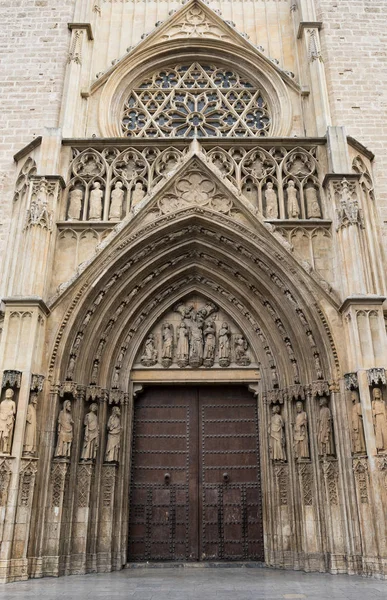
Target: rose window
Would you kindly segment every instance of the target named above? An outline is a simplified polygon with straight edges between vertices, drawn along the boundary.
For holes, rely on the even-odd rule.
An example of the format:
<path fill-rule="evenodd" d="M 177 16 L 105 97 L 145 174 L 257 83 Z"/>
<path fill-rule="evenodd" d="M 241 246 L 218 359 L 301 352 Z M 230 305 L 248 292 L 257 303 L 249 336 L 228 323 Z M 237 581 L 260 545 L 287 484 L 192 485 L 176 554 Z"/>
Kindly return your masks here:
<path fill-rule="evenodd" d="M 160 71 L 147 79 L 131 92 L 125 103 L 121 124 L 123 134 L 128 137 L 206 137 L 210 136 L 241 137 L 256 137 L 269 135 L 271 120 L 267 105 L 263 95 L 259 89 L 238 73 L 222 68 L 195 63 L 191 65 L 180 65 Z"/>

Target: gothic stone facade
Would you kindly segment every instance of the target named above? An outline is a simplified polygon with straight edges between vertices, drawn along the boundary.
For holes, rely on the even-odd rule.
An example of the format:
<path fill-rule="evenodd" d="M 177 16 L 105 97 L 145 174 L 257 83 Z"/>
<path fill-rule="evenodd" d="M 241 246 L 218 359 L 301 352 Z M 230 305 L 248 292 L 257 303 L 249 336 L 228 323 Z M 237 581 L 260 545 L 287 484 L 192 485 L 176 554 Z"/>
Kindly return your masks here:
<path fill-rule="evenodd" d="M 263 508 L 242 526 L 245 540 L 256 524 L 263 536 L 261 560 L 274 567 L 387 576 L 387 418 L 385 302 L 386 288 L 382 219 L 386 192 L 381 163 L 364 144 L 381 153 L 386 136 L 380 106 L 368 98 L 383 85 L 380 69 L 371 69 L 370 56 L 380 57 L 377 34 L 385 2 L 332 2 L 328 0 L 167 1 L 69 0 L 61 2 L 23 0 L 18 8 L 7 8 L 14 40 L 16 63 L 2 88 L 8 94 L 5 106 L 1 245 L 2 256 L 0 342 L 1 395 L 0 412 L 0 580 L 120 569 L 127 561 L 131 538 L 127 523 L 138 517 L 128 499 L 138 481 L 132 447 L 135 408 L 149 389 L 168 390 L 173 399 L 175 384 L 217 390 L 243 385 L 253 395 L 257 418 L 243 418 L 244 404 L 218 417 L 219 438 L 257 436 L 235 433 L 241 421 L 259 423 L 257 486 L 245 489 L 244 503 Z M 165 473 L 159 492 L 172 499 L 175 475 L 182 466 Z M 155 407 L 139 425 L 157 423 L 155 439 L 165 425 Z M 363 57 L 351 45 L 351 26 L 370 49 Z M 159 468 L 160 455 L 148 449 L 148 479 Z M 224 496 L 233 487 L 233 470 L 223 473 Z M 217 453 L 236 455 L 229 442 Z M 219 510 L 217 528 L 230 518 Z M 372 10 L 372 32 L 367 17 Z"/>

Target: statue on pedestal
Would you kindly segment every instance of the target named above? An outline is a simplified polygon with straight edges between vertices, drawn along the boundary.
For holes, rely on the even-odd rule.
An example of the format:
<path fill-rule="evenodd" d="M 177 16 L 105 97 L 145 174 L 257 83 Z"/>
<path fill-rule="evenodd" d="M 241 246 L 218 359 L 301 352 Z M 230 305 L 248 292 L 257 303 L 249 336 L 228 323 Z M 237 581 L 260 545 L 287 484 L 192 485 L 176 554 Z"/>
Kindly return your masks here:
<path fill-rule="evenodd" d="M 278 202 L 277 195 L 272 182 L 268 182 L 264 193 L 266 204 L 266 218 L 271 219 L 278 219 Z"/>
<path fill-rule="evenodd" d="M 89 202 L 89 220 L 101 220 L 102 216 L 102 208 L 103 190 L 99 188 L 101 188 L 101 183 L 97 181 L 93 183 L 93 188 L 90 193 Z"/>
<path fill-rule="evenodd" d="M 173 338 L 172 327 L 168 322 L 163 325 L 162 338 L 162 363 L 164 367 L 168 367 L 172 364 L 173 356 Z"/>
<path fill-rule="evenodd" d="M 5 393 L 5 398 L 0 403 L 0 452 L 6 454 L 10 454 L 16 411 L 16 404 L 13 399 L 14 395 L 14 391 L 10 388 L 8 388 Z"/>
<path fill-rule="evenodd" d="M 32 455 L 32 456 L 36 454 L 37 446 L 37 420 L 36 415 L 37 393 L 31 394 L 30 402 L 27 409 L 26 424 L 24 441 L 23 448 L 23 454 Z"/>
<path fill-rule="evenodd" d="M 79 188 L 75 188 L 70 192 L 69 197 L 69 205 L 67 219 L 70 220 L 78 221 L 81 219 L 81 215 L 83 198 L 83 190 Z"/>
<path fill-rule="evenodd" d="M 112 414 L 109 418 L 107 425 L 107 429 L 108 433 L 106 450 L 105 455 L 105 462 L 118 462 L 119 456 L 120 444 L 121 430 L 120 409 L 118 406 L 114 406 L 112 410 Z"/>
<path fill-rule="evenodd" d="M 109 214 L 109 220 L 116 221 L 121 220 L 122 214 L 122 208 L 125 194 L 123 188 L 122 190 L 123 184 L 121 181 L 117 181 L 114 188 L 111 193 L 111 200 Z"/>
<path fill-rule="evenodd" d="M 84 421 L 85 430 L 84 435 L 84 440 L 81 455 L 81 460 L 95 460 L 97 452 L 99 445 L 99 429 L 97 413 L 98 408 L 96 403 L 91 403 L 89 411 L 85 416 Z"/>
<path fill-rule="evenodd" d="M 373 419 L 376 441 L 376 447 L 378 451 L 382 451 L 387 450 L 387 423 L 386 406 L 382 396 L 382 391 L 378 388 L 374 388 L 372 393 L 373 397 L 372 406 Z"/>
<path fill-rule="evenodd" d="M 288 217 L 291 219 L 298 219 L 300 214 L 300 210 L 298 201 L 297 196 L 297 191 L 293 180 L 289 180 L 287 187 L 287 199 Z"/>
<path fill-rule="evenodd" d="M 302 401 L 297 401 L 296 405 L 296 409 L 297 413 L 296 418 L 294 429 L 294 450 L 296 458 L 301 459 L 310 457 L 309 453 L 308 432 L 308 423 L 307 414 L 304 410 Z"/>
<path fill-rule="evenodd" d="M 352 420 L 353 442 L 353 448 L 355 453 L 365 453 L 366 449 L 364 433 L 363 420 L 361 404 L 359 398 L 358 392 L 352 390 L 351 394 L 352 406 Z"/>
<path fill-rule="evenodd" d="M 285 442 L 284 421 L 280 413 L 280 405 L 272 405 L 272 414 L 270 423 L 269 428 L 269 446 L 270 456 L 272 460 L 278 460 L 285 461 L 286 459 Z"/>
<path fill-rule="evenodd" d="M 334 454 L 333 448 L 332 431 L 332 417 L 331 412 L 328 406 L 328 401 L 326 397 L 322 397 L 320 400 L 320 408 L 318 424 L 318 444 L 319 454 L 323 456 L 330 455 Z"/>
<path fill-rule="evenodd" d="M 74 422 L 72 418 L 71 407 L 71 400 L 65 400 L 63 407 L 58 416 L 58 428 L 57 426 L 58 438 L 55 453 L 55 457 L 61 457 L 70 458 L 71 447 L 73 439 L 73 426 Z"/>

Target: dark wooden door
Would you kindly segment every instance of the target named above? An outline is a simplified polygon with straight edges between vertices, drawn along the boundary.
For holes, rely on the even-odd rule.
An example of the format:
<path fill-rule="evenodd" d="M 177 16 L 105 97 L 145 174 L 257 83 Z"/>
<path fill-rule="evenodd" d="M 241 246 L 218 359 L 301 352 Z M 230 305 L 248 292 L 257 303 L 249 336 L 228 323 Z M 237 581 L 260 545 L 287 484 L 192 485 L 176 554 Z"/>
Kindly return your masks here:
<path fill-rule="evenodd" d="M 263 545 L 257 403 L 244 386 L 164 387 L 148 388 L 135 403 L 129 529 L 129 561 L 184 560 L 263 560 Z"/>

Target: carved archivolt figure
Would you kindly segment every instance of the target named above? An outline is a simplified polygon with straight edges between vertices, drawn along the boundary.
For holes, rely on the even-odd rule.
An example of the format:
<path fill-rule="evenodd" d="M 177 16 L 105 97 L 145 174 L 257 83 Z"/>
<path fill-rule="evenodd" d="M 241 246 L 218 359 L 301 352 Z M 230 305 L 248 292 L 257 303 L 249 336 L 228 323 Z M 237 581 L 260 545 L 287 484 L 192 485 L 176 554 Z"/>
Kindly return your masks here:
<path fill-rule="evenodd" d="M 188 364 L 189 350 L 189 334 L 187 326 L 183 317 L 181 322 L 177 329 L 177 361 L 180 366 L 185 366 Z"/>
<path fill-rule="evenodd" d="M 382 391 L 378 388 L 374 388 L 373 393 L 372 410 L 376 441 L 376 446 L 377 450 L 387 450 L 387 423 L 386 406 L 382 396 Z"/>
<path fill-rule="evenodd" d="M 82 189 L 76 188 L 70 192 L 69 196 L 69 200 L 68 219 L 77 221 L 81 219 L 81 215 L 83 198 L 83 193 Z"/>
<path fill-rule="evenodd" d="M 144 348 L 144 352 L 141 358 L 141 363 L 146 366 L 152 366 L 156 364 L 158 359 L 158 353 L 156 347 L 154 334 L 149 334 L 148 338 L 146 339 Z"/>
<path fill-rule="evenodd" d="M 101 188 L 101 183 L 97 181 L 93 183 L 93 188 L 90 193 L 89 204 L 89 220 L 101 220 L 102 214 L 102 205 L 103 191 L 99 188 Z"/>
<path fill-rule="evenodd" d="M 94 460 L 96 457 L 97 451 L 99 444 L 99 429 L 97 413 L 98 408 L 96 403 L 91 403 L 89 411 L 85 416 L 84 421 L 85 429 L 83 446 L 81 454 L 81 460 Z"/>
<path fill-rule="evenodd" d="M 105 462 L 118 462 L 120 446 L 121 429 L 120 410 L 118 406 L 114 406 L 112 410 L 112 414 L 109 418 L 107 425 L 107 429 L 108 433 L 106 450 L 105 455 Z"/>
<path fill-rule="evenodd" d="M 58 439 L 56 448 L 55 453 L 55 457 L 70 457 L 72 441 L 73 441 L 73 424 L 74 422 L 72 418 L 71 407 L 71 403 L 69 399 L 64 402 L 63 409 L 59 412 L 58 423 Z"/>
<path fill-rule="evenodd" d="M 74 356 L 71 356 L 69 360 L 69 362 L 66 374 L 66 380 L 70 380 L 70 382 L 73 378 L 74 371 L 75 367 L 76 361 Z"/>
<path fill-rule="evenodd" d="M 30 398 L 30 402 L 27 409 L 26 424 L 24 441 L 23 448 L 23 454 L 33 455 L 36 453 L 37 447 L 37 419 L 36 415 L 37 395 L 36 393 L 33 393 Z"/>
<path fill-rule="evenodd" d="M 228 323 L 223 322 L 221 328 L 219 332 L 219 364 L 222 366 L 229 366 L 231 357 L 230 346 L 230 339 L 231 335 Z"/>
<path fill-rule="evenodd" d="M 141 182 L 137 182 L 132 192 L 132 196 L 131 207 L 132 209 L 142 201 L 145 196 L 146 195 Z"/>
<path fill-rule="evenodd" d="M 365 443 L 363 423 L 362 410 L 361 405 L 358 394 L 355 390 L 351 392 L 352 408 L 352 420 L 353 442 L 354 453 L 364 453 L 366 448 Z"/>
<path fill-rule="evenodd" d="M 14 391 L 12 389 L 8 388 L 5 393 L 5 397 L 0 404 L 0 452 L 6 454 L 10 454 L 13 431 L 16 411 L 16 404 L 13 399 L 14 395 Z"/>
<path fill-rule="evenodd" d="M 280 405 L 273 405 L 272 410 L 272 414 L 270 423 L 269 428 L 269 443 L 270 457 L 274 460 L 286 460 L 285 442 L 284 421 L 280 413 Z"/>
<path fill-rule="evenodd" d="M 235 340 L 235 361 L 238 365 L 243 366 L 248 366 L 251 362 L 249 357 L 247 356 L 248 344 L 246 340 L 242 335 L 238 335 Z"/>
<path fill-rule="evenodd" d="M 321 211 L 318 199 L 316 187 L 310 185 L 305 188 L 306 209 L 308 218 L 321 218 Z"/>
<path fill-rule="evenodd" d="M 204 359 L 204 364 L 207 366 L 212 366 L 214 362 L 215 357 L 216 341 L 216 333 L 215 324 L 213 320 L 209 320 L 206 325 L 204 331 L 204 338 L 205 340 L 203 357 Z"/>
<path fill-rule="evenodd" d="M 276 192 L 274 189 L 273 183 L 268 182 L 264 193 L 266 204 L 266 217 L 270 219 L 278 219 L 278 201 Z"/>
<path fill-rule="evenodd" d="M 299 204 L 297 197 L 297 191 L 295 187 L 295 184 L 293 180 L 289 180 L 287 188 L 287 199 L 288 217 L 294 219 L 298 219 L 300 214 Z"/>
<path fill-rule="evenodd" d="M 326 397 L 320 398 L 320 410 L 319 414 L 318 435 L 318 446 L 320 455 L 333 455 L 334 453 L 333 449 L 332 430 L 332 417 L 331 412 L 328 406 L 328 401 Z"/>
<path fill-rule="evenodd" d="M 109 220 L 117 221 L 121 220 L 124 197 L 123 183 L 121 181 L 117 181 L 113 190 L 111 193 L 111 201 L 109 213 Z"/>
<path fill-rule="evenodd" d="M 302 459 L 303 458 L 309 458 L 308 426 L 307 414 L 304 410 L 302 401 L 298 401 L 296 404 L 296 410 L 297 412 L 294 429 L 294 450 L 296 458 Z"/>

